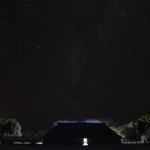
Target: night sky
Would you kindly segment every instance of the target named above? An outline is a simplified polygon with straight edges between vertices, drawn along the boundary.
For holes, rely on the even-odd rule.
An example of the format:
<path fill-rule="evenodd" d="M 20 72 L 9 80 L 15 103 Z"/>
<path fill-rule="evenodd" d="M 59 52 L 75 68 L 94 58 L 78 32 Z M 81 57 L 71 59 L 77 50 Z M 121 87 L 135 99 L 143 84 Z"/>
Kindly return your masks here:
<path fill-rule="evenodd" d="M 118 122 L 124 122 L 134 120 L 142 115 L 150 112 L 150 58 L 149 54 L 150 48 L 150 4 L 149 0 L 0 0 L 0 117 L 9 117 L 16 118 L 22 125 L 24 129 L 32 129 L 49 128 L 52 121 L 60 120 L 106 119 Z"/>

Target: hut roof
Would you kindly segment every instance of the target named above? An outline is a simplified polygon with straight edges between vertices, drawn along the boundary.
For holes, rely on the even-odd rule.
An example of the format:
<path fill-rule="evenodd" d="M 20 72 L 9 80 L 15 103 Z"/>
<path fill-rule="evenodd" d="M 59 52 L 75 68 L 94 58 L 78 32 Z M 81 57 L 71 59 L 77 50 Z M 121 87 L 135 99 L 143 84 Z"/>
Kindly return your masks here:
<path fill-rule="evenodd" d="M 58 137 L 68 137 L 79 138 L 83 137 L 98 138 L 110 138 L 108 137 L 120 139 L 122 138 L 118 135 L 112 130 L 104 123 L 59 123 L 59 124 L 47 133 L 43 138 L 48 138 L 53 137 L 51 138 Z"/>

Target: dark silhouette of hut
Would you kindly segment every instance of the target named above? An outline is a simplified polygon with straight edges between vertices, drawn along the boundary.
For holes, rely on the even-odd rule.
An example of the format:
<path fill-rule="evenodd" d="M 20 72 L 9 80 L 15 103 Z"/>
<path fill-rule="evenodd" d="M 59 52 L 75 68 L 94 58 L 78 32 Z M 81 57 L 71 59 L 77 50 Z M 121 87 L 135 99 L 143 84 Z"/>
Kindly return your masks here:
<path fill-rule="evenodd" d="M 85 146 L 89 145 L 93 145 L 110 144 L 121 144 L 121 137 L 118 135 L 112 130 L 104 123 L 58 123 L 57 126 L 56 126 L 49 131 L 43 138 L 43 144 L 55 144 L 60 145 L 58 144 L 71 145 L 85 145 Z"/>

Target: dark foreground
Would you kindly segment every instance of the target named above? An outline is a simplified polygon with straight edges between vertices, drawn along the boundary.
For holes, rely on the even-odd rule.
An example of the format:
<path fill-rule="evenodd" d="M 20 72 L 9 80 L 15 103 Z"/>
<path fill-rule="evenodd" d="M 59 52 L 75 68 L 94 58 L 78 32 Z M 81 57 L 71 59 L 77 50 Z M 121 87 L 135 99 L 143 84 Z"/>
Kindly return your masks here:
<path fill-rule="evenodd" d="M 87 150 L 85 149 L 90 150 L 150 150 L 150 145 L 138 145 L 134 144 L 136 145 L 107 145 L 87 147 L 70 146 L 54 146 L 38 145 L 0 145 L 0 150 L 6 149 L 7 150 L 84 150 L 82 149 Z"/>

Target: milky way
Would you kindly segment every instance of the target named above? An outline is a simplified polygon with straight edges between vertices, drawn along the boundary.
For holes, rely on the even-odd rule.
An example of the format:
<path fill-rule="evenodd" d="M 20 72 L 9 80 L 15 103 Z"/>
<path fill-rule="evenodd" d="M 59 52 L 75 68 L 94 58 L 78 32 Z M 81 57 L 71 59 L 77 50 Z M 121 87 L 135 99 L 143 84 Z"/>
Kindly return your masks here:
<path fill-rule="evenodd" d="M 20 0 L 11 1 L 7 0 L 1 0 L 0 3 L 0 104 L 0 112 L 2 117 L 13 117 L 19 120 L 24 126 L 24 128 L 48 128 L 50 123 L 57 120 L 77 120 L 96 119 L 103 120 L 108 119 L 123 122 L 133 120 L 146 113 L 150 113 L 149 108 L 149 100 L 150 96 L 149 91 L 150 75 L 149 71 L 150 63 L 148 54 L 150 45 L 150 29 L 149 0 L 78 0 L 74 1 L 66 0 Z"/>

